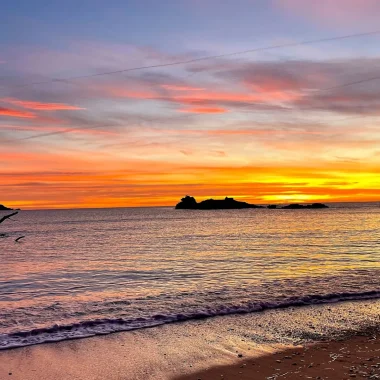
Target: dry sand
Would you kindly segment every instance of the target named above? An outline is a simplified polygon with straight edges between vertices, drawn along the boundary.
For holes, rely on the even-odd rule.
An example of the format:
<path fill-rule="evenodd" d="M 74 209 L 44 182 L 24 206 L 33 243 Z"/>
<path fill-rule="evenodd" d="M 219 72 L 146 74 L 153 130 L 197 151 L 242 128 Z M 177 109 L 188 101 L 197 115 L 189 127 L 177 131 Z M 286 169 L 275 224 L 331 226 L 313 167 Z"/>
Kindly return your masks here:
<path fill-rule="evenodd" d="M 321 344 L 309 345 L 301 349 L 291 349 L 260 357 L 256 359 L 245 360 L 241 357 L 241 362 L 226 366 L 214 367 L 197 373 L 179 377 L 175 380 L 230 380 L 234 379 L 247 380 L 271 380 L 282 379 L 286 380 L 301 379 L 332 379 L 336 380 L 351 379 L 380 379 L 380 339 L 373 337 L 356 337 L 342 342 L 325 342 Z"/>

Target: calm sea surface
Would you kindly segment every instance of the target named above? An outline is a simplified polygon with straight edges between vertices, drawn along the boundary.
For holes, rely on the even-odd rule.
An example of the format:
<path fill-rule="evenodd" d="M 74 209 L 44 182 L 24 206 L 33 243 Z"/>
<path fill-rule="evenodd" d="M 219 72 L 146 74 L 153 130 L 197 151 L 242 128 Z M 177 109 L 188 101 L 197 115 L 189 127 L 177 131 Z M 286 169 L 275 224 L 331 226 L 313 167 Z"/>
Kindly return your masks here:
<path fill-rule="evenodd" d="M 263 209 L 200 211 L 165 208 L 104 209 L 37 211 L 23 211 L 16 217 L 17 221 L 7 221 L 0 225 L 0 232 L 7 233 L 9 237 L 0 239 L 0 348 L 4 348 L 146 327 L 170 322 L 202 317 L 263 310 L 269 308 L 353 299 L 380 298 L 380 206 L 374 204 L 336 204 L 325 210 L 271 210 Z M 27 236 L 20 243 L 15 243 L 14 238 L 23 235 Z"/>

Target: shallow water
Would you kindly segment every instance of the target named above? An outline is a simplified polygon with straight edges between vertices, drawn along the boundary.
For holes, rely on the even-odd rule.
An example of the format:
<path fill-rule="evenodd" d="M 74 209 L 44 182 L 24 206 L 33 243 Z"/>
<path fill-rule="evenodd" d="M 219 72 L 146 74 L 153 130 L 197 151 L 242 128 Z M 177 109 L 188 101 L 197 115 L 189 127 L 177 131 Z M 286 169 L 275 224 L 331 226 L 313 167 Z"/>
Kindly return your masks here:
<path fill-rule="evenodd" d="M 326 210 L 269 210 L 265 209 L 198 211 L 166 208 L 111 209 L 24 211 L 17 216 L 17 222 L 8 221 L 0 226 L 10 237 L 0 240 L 0 347 L 2 348 L 145 327 L 174 321 L 287 306 L 337 301 L 347 299 L 380 298 L 380 209 L 377 204 L 337 204 Z M 14 237 L 27 235 L 21 244 L 14 243 Z"/>

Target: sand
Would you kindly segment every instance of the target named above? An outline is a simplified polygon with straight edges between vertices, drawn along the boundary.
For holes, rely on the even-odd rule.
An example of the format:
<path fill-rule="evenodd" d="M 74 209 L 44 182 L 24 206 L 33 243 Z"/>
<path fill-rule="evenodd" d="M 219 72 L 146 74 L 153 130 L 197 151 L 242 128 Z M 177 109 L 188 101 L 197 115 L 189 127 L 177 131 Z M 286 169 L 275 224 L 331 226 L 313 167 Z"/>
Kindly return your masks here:
<path fill-rule="evenodd" d="M 288 380 L 299 379 L 335 379 L 335 380 L 360 378 L 375 379 L 380 379 L 380 338 L 373 337 L 357 337 L 337 342 L 325 342 L 321 344 L 309 345 L 303 348 L 291 349 L 249 360 L 241 358 L 241 362 L 226 366 L 215 366 L 209 369 L 193 374 L 178 377 L 176 380 L 230 380 L 234 379 L 249 380 L 267 380 L 284 379 Z"/>
<path fill-rule="evenodd" d="M 379 364 L 380 344 L 374 328 L 380 325 L 380 301 L 361 301 L 271 311 L 198 320 L 127 332 L 0 351 L 0 379 L 25 380 L 121 380 L 222 379 L 293 379 L 302 378 L 341 379 L 368 376 L 373 379 L 379 378 Z M 370 336 L 358 337 L 358 332 L 372 325 Z M 345 336 L 345 341 L 317 344 L 311 342 L 329 339 L 335 341 Z"/>

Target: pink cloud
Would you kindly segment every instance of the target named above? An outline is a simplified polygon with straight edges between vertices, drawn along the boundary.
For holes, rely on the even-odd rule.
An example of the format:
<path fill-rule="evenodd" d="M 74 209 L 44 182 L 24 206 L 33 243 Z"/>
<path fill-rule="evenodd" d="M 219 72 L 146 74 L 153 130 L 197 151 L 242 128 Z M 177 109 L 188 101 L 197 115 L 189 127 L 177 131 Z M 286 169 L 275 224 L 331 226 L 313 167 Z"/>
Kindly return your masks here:
<path fill-rule="evenodd" d="M 33 101 L 27 101 L 10 98 L 2 98 L 4 99 L 0 99 L 0 101 L 14 105 L 29 109 L 43 111 L 69 110 L 82 110 L 85 108 L 82 108 L 62 103 L 45 103 Z"/>
<path fill-rule="evenodd" d="M 30 112 L 17 110 L 8 108 L 0 107 L 0 116 L 14 117 L 19 118 L 36 118 L 36 115 Z"/>
<path fill-rule="evenodd" d="M 250 102 L 268 103 L 275 102 L 287 102 L 294 101 L 300 98 L 300 94 L 293 93 L 282 91 L 280 88 L 278 91 L 263 89 L 256 88 L 256 92 L 241 92 L 219 91 L 206 91 L 193 96 L 174 96 L 170 99 L 175 103 L 192 105 L 201 104 L 213 104 L 227 102 L 239 104 L 239 103 Z"/>
<path fill-rule="evenodd" d="M 256 102 L 261 103 L 284 102 L 291 102 L 299 99 L 301 95 L 295 92 L 287 91 L 283 89 L 284 85 L 280 83 L 276 89 L 276 82 L 273 79 L 267 88 L 264 82 L 258 87 L 252 86 L 249 91 L 244 88 L 239 91 L 224 90 L 218 91 L 205 88 L 199 88 L 181 85 L 160 85 L 170 90 L 168 94 L 163 94 L 155 86 L 148 86 L 143 83 L 135 83 L 126 87 L 115 84 L 102 86 L 94 86 L 93 89 L 96 93 L 108 94 L 110 96 L 118 98 L 127 98 L 139 100 L 152 100 L 170 102 L 181 107 L 181 112 L 207 113 L 220 113 L 227 112 L 229 107 L 233 105 L 238 105 L 242 103 Z M 244 83 L 246 88 L 249 84 Z"/>

